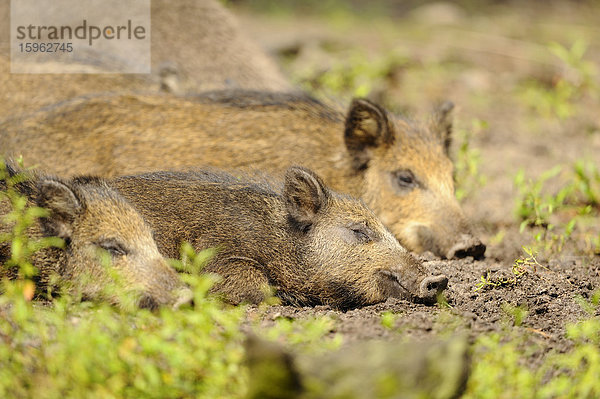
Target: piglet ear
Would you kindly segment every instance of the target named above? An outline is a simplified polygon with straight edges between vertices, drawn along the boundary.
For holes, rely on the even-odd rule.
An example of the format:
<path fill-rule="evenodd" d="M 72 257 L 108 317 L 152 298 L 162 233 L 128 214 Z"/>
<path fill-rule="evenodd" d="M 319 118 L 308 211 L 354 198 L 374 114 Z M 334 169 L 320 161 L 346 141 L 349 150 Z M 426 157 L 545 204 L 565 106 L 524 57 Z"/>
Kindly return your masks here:
<path fill-rule="evenodd" d="M 434 124 L 433 128 L 439 136 L 447 155 L 449 151 L 452 139 L 451 135 L 452 131 L 453 123 L 453 114 L 454 104 L 449 101 L 444 101 L 434 112 Z"/>
<path fill-rule="evenodd" d="M 314 223 L 320 210 L 325 206 L 329 197 L 329 192 L 321 179 L 310 170 L 300 167 L 291 167 L 286 171 L 284 191 L 283 195 L 289 218 L 301 229 L 305 229 Z"/>
<path fill-rule="evenodd" d="M 369 149 L 389 145 L 395 140 L 395 132 L 393 124 L 388 118 L 387 111 L 378 105 L 366 99 L 355 98 L 351 104 L 346 118 L 344 138 L 346 147 L 353 160 L 353 166 L 357 169 L 364 169 L 369 161 L 371 157 Z"/>
<path fill-rule="evenodd" d="M 38 189 L 37 205 L 51 211 L 49 216 L 40 220 L 45 234 L 51 236 L 56 236 L 65 239 L 71 238 L 73 231 L 73 224 L 77 216 L 81 213 L 83 206 L 83 202 L 70 186 L 64 183 L 53 179 L 44 179 L 39 182 Z"/>

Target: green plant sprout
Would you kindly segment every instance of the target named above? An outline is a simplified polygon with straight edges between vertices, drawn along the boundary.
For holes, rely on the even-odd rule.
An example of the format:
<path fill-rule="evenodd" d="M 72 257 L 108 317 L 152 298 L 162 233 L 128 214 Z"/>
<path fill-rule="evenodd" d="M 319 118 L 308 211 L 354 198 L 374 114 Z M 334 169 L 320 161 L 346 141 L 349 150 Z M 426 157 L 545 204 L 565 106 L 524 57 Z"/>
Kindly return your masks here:
<path fill-rule="evenodd" d="M 533 248 L 523 246 L 522 248 L 526 255 L 515 260 L 511 269 L 511 276 L 507 277 L 501 277 L 493 276 L 491 272 L 488 271 L 480 277 L 480 281 L 475 286 L 474 291 L 479 291 L 485 289 L 491 289 L 513 285 L 517 284 L 520 278 L 527 274 L 533 274 L 538 272 L 538 268 L 549 269 L 538 262 L 536 253 Z"/>
<path fill-rule="evenodd" d="M 514 181 L 519 193 L 516 204 L 516 213 L 521 221 L 520 233 L 528 227 L 532 228 L 534 241 L 545 251 L 561 253 L 567 241 L 571 239 L 577 231 L 577 236 L 587 243 L 586 247 L 588 252 L 598 251 L 598 247 L 594 235 L 593 224 L 588 221 L 598 216 L 598 203 L 600 196 L 600 172 L 595 164 L 588 160 L 578 160 L 569 167 L 558 165 L 544 172 L 537 180 L 526 179 L 522 170 L 517 173 Z M 547 186 L 552 182 L 555 187 L 560 176 L 561 180 L 556 191 L 550 193 Z"/>
<path fill-rule="evenodd" d="M 575 102 L 586 95 L 597 96 L 597 86 L 595 78 L 597 74 L 596 66 L 590 61 L 584 59 L 588 45 L 583 39 L 578 39 L 569 48 L 555 42 L 550 43 L 547 47 L 548 51 L 560 59 L 563 65 L 563 72 L 552 80 L 550 87 L 536 80 L 528 80 L 521 86 L 519 93 L 524 102 L 543 117 L 556 117 L 560 120 L 565 120 L 575 115 L 576 111 Z"/>
<path fill-rule="evenodd" d="M 396 322 L 398 318 L 398 314 L 394 313 L 390 311 L 386 311 L 381 314 L 380 318 L 380 322 L 383 327 L 389 330 L 392 330 L 395 326 Z"/>
<path fill-rule="evenodd" d="M 408 61 L 403 57 L 395 54 L 391 54 L 373 59 L 362 52 L 355 51 L 342 56 L 342 60 L 334 62 L 330 68 L 320 73 L 315 73 L 314 67 L 309 67 L 303 72 L 298 74 L 296 80 L 309 91 L 318 92 L 324 91 L 340 98 L 365 97 L 372 93 L 376 87 L 384 86 L 385 82 L 397 67 L 404 64 Z"/>

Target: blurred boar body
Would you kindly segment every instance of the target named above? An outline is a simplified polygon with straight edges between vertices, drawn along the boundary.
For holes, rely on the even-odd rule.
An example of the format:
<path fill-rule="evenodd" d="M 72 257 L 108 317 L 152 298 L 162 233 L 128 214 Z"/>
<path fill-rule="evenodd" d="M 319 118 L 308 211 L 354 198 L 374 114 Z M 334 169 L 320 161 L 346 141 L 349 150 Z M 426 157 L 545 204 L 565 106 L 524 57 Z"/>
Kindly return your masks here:
<path fill-rule="evenodd" d="M 119 60 L 90 48 L 78 51 L 76 55 L 69 53 L 67 65 L 56 52 L 51 59 L 55 74 L 40 73 L 11 74 L 10 69 L 10 0 L 2 0 L 0 4 L 0 94 L 0 119 L 33 111 L 39 108 L 80 95 L 128 90 L 164 91 L 180 93 L 229 88 L 238 88 L 272 90 L 287 90 L 292 88 L 273 60 L 240 27 L 235 17 L 218 0 L 151 0 L 151 74 L 122 74 L 105 72 L 119 62 L 129 64 L 137 61 L 131 59 Z M 40 64 L 30 63 L 31 72 L 38 70 Z M 71 21 L 73 27 L 80 25 L 82 20 Z M 85 71 L 86 73 L 64 73 L 72 70 Z M 52 7 L 52 3 L 47 2 L 44 7 Z"/>
<path fill-rule="evenodd" d="M 335 308 L 346 309 L 383 301 L 389 297 L 399 297 L 433 303 L 448 282 L 444 276 L 428 276 L 420 265 L 398 242 L 370 210 L 359 201 L 330 191 L 315 174 L 305 168 L 293 167 L 286 171 L 283 189 L 276 189 L 267 178 L 237 178 L 231 175 L 215 171 L 159 172 L 117 178 L 110 183 L 138 209 L 155 230 L 158 247 L 165 256 L 178 257 L 181 242 L 190 242 L 196 251 L 216 247 L 217 253 L 204 270 L 220 275 L 223 279 L 213 288 L 233 303 L 247 302 L 258 303 L 264 299 L 266 291 L 273 290 L 285 303 L 299 306 L 330 305 Z"/>
<path fill-rule="evenodd" d="M 340 350 L 315 356 L 288 351 L 276 343 L 262 340 L 254 336 L 249 336 L 246 342 L 246 351 L 249 379 L 248 399 L 293 399 L 344 398 L 348 399 L 395 398 L 401 399 L 414 398 L 449 399 L 458 398 L 464 393 L 471 366 L 470 349 L 466 339 L 460 336 L 419 342 L 363 341 L 349 345 Z"/>
<path fill-rule="evenodd" d="M 390 229 L 405 247 L 416 252 L 430 251 L 447 258 L 484 255 L 485 247 L 471 232 L 470 227 L 454 195 L 453 166 L 449 156 L 451 103 L 443 105 L 427 121 L 419 122 L 396 117 L 370 101 L 356 98 L 345 112 L 303 95 L 233 90 L 212 92 L 188 98 L 154 95 L 120 95 L 77 99 L 26 118 L 0 123 L 5 135 L 0 138 L 0 146 L 14 155 L 24 154 L 26 162 L 40 162 L 42 166 L 60 174 L 91 173 L 108 176 L 164 169 L 176 169 L 207 164 L 224 168 L 257 167 L 278 173 L 291 164 L 303 164 L 315 170 L 336 190 L 361 198 Z"/>
<path fill-rule="evenodd" d="M 164 76 L 166 64 L 174 66 L 177 79 L 183 87 L 179 88 L 175 87 L 173 91 L 187 91 L 210 90 L 226 88 L 238 88 L 268 90 L 289 90 L 291 86 L 274 61 L 246 33 L 241 30 L 237 20 L 218 0 L 152 0 L 152 56 L 153 70 L 161 70 Z"/>
<path fill-rule="evenodd" d="M 85 299 L 95 300 L 100 299 L 119 304 L 119 296 L 108 285 L 116 283 L 106 270 L 111 264 L 119 277 L 120 287 L 131 293 L 136 304 L 141 307 L 153 308 L 163 305 L 178 305 L 191 299 L 191 293 L 179 279 L 177 274 L 160 254 L 152 236 L 150 228 L 135 209 L 103 180 L 92 177 L 79 177 L 68 180 L 27 172 L 27 180 L 16 184 L 15 188 L 19 194 L 25 196 L 29 205 L 45 208 L 49 211 L 49 216 L 40 218 L 28 230 L 28 235 L 34 239 L 45 236 L 55 236 L 64 240 L 64 248 L 50 247 L 39 250 L 32 255 L 31 263 L 38 268 L 39 274 L 34 278 L 40 290 L 52 286 L 54 277 L 58 277 L 58 284 L 66 284 Z M 0 260 L 4 263 L 10 256 L 10 242 L 0 244 Z M 9 200 L 3 196 L 0 202 L 0 214 L 5 215 L 12 209 Z M 18 270 L 2 266 L 0 277 L 16 278 Z M 8 233 L 13 226 L 1 223 L 0 232 Z M 7 173 L 13 177 L 18 172 L 11 165 L 7 165 Z M 4 180 L 0 184 L 1 191 L 8 189 Z"/>

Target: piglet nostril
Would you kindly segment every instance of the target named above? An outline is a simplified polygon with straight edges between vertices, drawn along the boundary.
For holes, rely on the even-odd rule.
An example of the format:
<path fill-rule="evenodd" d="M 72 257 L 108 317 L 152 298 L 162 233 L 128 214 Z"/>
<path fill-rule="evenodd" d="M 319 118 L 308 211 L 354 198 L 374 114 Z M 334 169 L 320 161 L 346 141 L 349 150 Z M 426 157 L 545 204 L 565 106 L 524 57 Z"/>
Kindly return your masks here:
<path fill-rule="evenodd" d="M 477 238 L 468 234 L 463 234 L 455 245 L 454 244 L 445 256 L 449 259 L 459 259 L 471 256 L 477 259 L 483 258 L 486 250 L 486 246 Z"/>
<path fill-rule="evenodd" d="M 423 301 L 428 302 L 434 302 L 437 300 L 437 296 L 446 289 L 448 284 L 448 280 L 446 276 L 442 275 L 427 277 L 421 282 L 420 287 L 420 296 Z"/>

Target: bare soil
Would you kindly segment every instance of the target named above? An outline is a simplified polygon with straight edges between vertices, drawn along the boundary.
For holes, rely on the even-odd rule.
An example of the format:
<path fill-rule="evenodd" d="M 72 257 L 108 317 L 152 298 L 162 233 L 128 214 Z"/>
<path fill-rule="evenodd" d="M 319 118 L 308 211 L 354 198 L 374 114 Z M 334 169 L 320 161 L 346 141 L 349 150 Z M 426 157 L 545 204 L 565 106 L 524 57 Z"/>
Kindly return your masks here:
<path fill-rule="evenodd" d="M 343 312 L 333 310 L 326 306 L 311 308 L 297 308 L 289 306 L 273 306 L 266 308 L 249 308 L 249 319 L 261 318 L 260 326 L 270 326 L 279 318 L 299 319 L 326 316 L 334 320 L 331 334 L 341 333 L 345 343 L 367 339 L 397 339 L 399 334 L 404 337 L 425 338 L 434 335 L 461 332 L 474 339 L 481 333 L 506 330 L 514 325 L 514 316 L 507 305 L 527 310 L 527 314 L 521 325 L 514 328 L 524 329 L 533 334 L 540 345 L 548 349 L 566 350 L 571 344 L 565 337 L 565 325 L 589 317 L 576 298 L 589 299 L 600 282 L 600 262 L 598 258 L 589 260 L 578 258 L 552 261 L 549 266 L 528 271 L 516 279 L 512 271 L 512 265 L 493 260 L 475 261 L 470 258 L 457 261 L 440 260 L 430 256 L 423 256 L 425 265 L 448 276 L 450 281 L 447 293 L 447 305 L 426 306 L 392 298 L 383 303 Z M 381 323 L 383 312 L 392 312 L 398 315 L 392 328 Z M 477 289 L 480 278 L 488 274 L 497 286 L 487 286 Z"/>

